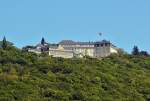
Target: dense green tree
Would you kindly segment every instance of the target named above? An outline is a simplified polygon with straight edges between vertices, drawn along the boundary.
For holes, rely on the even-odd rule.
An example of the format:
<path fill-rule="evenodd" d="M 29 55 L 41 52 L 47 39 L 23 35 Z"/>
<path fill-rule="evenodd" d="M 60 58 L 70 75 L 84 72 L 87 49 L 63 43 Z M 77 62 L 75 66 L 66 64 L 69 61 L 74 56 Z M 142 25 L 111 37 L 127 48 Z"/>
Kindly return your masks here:
<path fill-rule="evenodd" d="M 7 41 L 5 37 L 5 35 L 2 42 L 2 48 L 5 49 L 8 47 Z"/>
<path fill-rule="evenodd" d="M 45 44 L 45 40 L 43 36 L 42 38 L 41 43 L 43 46 Z"/>
<path fill-rule="evenodd" d="M 143 55 L 138 55 L 138 56 L 126 54 L 112 54 L 111 56 L 101 59 L 102 60 L 87 57 L 83 59 L 74 58 L 72 59 L 55 58 L 44 54 L 40 55 L 35 54 L 22 51 L 14 47 L 4 50 L 0 48 L 0 101 L 149 101 L 150 95 L 150 57 Z"/>
<path fill-rule="evenodd" d="M 148 98 L 147 101 L 150 101 L 150 98 Z"/>
<path fill-rule="evenodd" d="M 137 46 L 134 46 L 132 53 L 134 55 L 139 55 L 140 54 L 139 49 Z"/>
<path fill-rule="evenodd" d="M 146 51 L 142 51 L 141 50 L 140 55 L 146 56 L 150 56 L 148 52 Z"/>

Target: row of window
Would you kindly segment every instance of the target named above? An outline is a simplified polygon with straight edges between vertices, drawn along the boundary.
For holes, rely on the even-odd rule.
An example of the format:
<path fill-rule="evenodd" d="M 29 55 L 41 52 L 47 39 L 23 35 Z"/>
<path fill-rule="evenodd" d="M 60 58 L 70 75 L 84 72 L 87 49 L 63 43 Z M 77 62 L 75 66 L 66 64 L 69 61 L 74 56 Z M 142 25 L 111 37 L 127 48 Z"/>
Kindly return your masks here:
<path fill-rule="evenodd" d="M 106 43 L 102 44 L 96 44 L 95 47 L 101 47 L 106 46 L 110 46 L 110 44 L 109 43 Z"/>

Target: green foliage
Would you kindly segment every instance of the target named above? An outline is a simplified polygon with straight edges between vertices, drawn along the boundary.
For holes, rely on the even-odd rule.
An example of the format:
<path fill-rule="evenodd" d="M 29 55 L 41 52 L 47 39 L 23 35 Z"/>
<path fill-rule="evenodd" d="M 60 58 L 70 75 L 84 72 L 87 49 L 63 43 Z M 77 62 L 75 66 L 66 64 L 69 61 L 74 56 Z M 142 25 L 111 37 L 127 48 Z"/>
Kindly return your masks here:
<path fill-rule="evenodd" d="M 2 43 L 2 48 L 5 49 L 6 49 L 8 45 L 7 44 L 6 38 L 4 36 Z"/>
<path fill-rule="evenodd" d="M 142 51 L 141 50 L 140 55 L 146 56 L 150 56 L 148 52 L 146 51 Z"/>
<path fill-rule="evenodd" d="M 9 47 L 9 51 L 7 48 L 6 50 L 0 49 L 0 101 L 145 101 L 150 99 L 150 57 L 142 55 L 138 55 L 118 54 L 120 55 L 114 54 L 100 60 L 87 57 L 82 59 L 73 58 L 73 59 L 54 58 L 46 55 L 45 54 L 39 55 L 32 53 L 24 52 L 14 47 Z"/>
<path fill-rule="evenodd" d="M 150 57 L 150 54 L 146 51 L 140 51 L 138 47 L 136 46 L 134 46 L 132 53 L 132 55 L 142 55 L 143 56 Z"/>
<path fill-rule="evenodd" d="M 134 55 L 139 55 L 140 54 L 139 50 L 137 46 L 134 46 L 132 53 Z"/>
<path fill-rule="evenodd" d="M 45 40 L 42 36 L 41 44 L 44 45 L 45 44 Z"/>

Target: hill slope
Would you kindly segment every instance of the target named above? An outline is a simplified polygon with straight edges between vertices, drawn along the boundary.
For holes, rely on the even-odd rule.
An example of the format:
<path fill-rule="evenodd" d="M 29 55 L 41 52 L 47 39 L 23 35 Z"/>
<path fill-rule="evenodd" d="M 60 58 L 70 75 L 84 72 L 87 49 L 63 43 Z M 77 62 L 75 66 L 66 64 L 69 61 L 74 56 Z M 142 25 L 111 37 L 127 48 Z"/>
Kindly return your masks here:
<path fill-rule="evenodd" d="M 32 53 L 26 53 L 14 48 L 10 48 L 12 49 L 6 50 L 0 49 L 0 101 L 147 101 L 148 98 L 150 98 L 150 58 L 148 57 L 127 55 L 113 55 L 109 57 L 105 58 L 101 60 L 95 59 L 69 59 L 55 58 L 44 56 L 38 56 Z"/>

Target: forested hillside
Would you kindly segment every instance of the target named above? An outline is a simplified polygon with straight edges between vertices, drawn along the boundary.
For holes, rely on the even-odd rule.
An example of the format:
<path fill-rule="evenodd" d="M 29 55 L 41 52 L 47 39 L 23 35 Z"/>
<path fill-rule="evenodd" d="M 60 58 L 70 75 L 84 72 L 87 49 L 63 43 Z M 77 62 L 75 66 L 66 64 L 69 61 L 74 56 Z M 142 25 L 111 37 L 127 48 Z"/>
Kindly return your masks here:
<path fill-rule="evenodd" d="M 44 55 L 46 54 L 38 55 L 31 53 L 24 52 L 14 47 L 9 47 L 5 49 L 0 48 L 0 101 L 149 101 L 150 95 L 150 57 L 130 55 L 125 54 L 113 55 L 110 56 L 101 60 L 88 58 L 80 59 L 75 58 L 71 59 L 54 58 Z"/>

